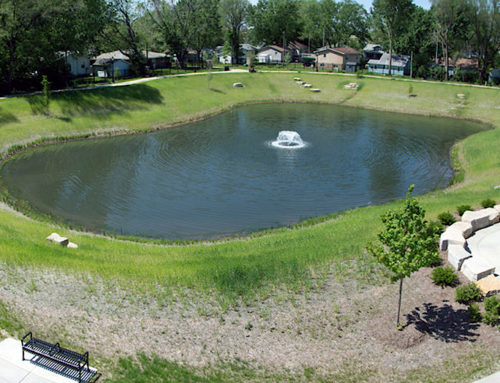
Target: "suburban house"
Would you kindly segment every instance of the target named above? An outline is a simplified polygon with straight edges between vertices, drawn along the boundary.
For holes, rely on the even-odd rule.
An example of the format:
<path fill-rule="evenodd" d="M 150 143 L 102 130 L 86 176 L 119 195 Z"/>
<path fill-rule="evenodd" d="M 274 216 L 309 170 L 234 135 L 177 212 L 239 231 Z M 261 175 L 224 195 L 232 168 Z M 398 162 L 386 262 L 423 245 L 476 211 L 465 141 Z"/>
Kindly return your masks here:
<path fill-rule="evenodd" d="M 381 45 L 377 44 L 367 44 L 362 50 L 365 60 L 369 60 L 374 59 L 379 60 L 384 52 Z"/>
<path fill-rule="evenodd" d="M 288 47 L 290 50 L 292 58 L 292 61 L 300 61 L 300 58 L 304 55 L 308 53 L 309 53 L 309 47 L 306 45 L 298 41 L 293 41 L 295 42 L 289 42 Z"/>
<path fill-rule="evenodd" d="M 94 58 L 93 67 L 93 72 L 96 77 L 111 77 L 113 76 L 118 77 L 128 76 L 130 69 L 130 62 L 129 57 L 120 51 L 109 52 L 104 53 Z M 169 62 L 169 57 L 163 53 L 148 51 L 142 51 L 143 55 L 147 58 L 147 62 L 151 69 L 166 68 Z"/>
<path fill-rule="evenodd" d="M 396 75 L 409 75 L 411 62 L 410 61 L 410 56 L 401 55 L 393 54 L 392 57 L 391 70 L 391 74 Z M 368 70 L 371 72 L 387 74 L 389 73 L 389 62 L 390 57 L 388 53 L 384 52 L 380 58 L 381 59 L 372 59 L 368 61 Z"/>
<path fill-rule="evenodd" d="M 291 55 L 292 53 L 289 48 L 285 48 L 275 45 L 267 45 L 260 49 L 257 53 L 257 63 L 279 63 L 283 62 L 286 54 L 288 53 Z"/>
<path fill-rule="evenodd" d="M 247 63 L 247 57 L 252 54 L 255 55 L 257 48 L 253 45 L 246 43 L 242 43 L 244 44 L 240 44 L 240 49 L 239 60 L 238 64 L 243 64 Z M 223 46 L 217 46 L 216 49 L 218 61 L 223 64 L 232 64 L 232 54 L 224 55 L 222 54 Z"/>
<path fill-rule="evenodd" d="M 68 70 L 71 76 L 75 77 L 88 76 L 90 73 L 90 60 L 88 56 L 82 55 L 76 53 L 68 52 L 60 52 L 60 54 L 64 59 L 67 65 Z"/>
<path fill-rule="evenodd" d="M 314 52 L 316 56 L 316 63 L 319 68 L 327 69 L 344 70 L 348 72 L 355 72 L 360 61 L 361 57 L 361 53 L 354 49 L 349 47 L 344 47 L 334 48 L 326 46 L 318 49 Z"/>

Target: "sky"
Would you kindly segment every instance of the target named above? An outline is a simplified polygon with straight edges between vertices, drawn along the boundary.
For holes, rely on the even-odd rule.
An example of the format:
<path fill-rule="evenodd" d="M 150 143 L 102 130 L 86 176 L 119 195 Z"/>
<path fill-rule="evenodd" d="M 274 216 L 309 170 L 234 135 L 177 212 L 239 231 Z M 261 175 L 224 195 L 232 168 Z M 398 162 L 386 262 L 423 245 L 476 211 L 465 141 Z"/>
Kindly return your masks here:
<path fill-rule="evenodd" d="M 420 6 L 425 9 L 429 9 L 431 5 L 431 4 L 430 0 L 413 0 L 414 4 Z M 372 2 L 372 0 L 354 0 L 361 4 L 368 10 L 370 9 Z"/>

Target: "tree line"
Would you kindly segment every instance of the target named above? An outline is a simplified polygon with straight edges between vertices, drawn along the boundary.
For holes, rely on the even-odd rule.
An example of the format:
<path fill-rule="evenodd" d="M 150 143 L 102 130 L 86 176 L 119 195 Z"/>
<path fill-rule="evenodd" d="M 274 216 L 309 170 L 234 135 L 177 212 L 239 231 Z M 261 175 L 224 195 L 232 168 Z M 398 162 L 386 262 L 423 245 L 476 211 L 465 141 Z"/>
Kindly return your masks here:
<path fill-rule="evenodd" d="M 478 59 L 478 81 L 486 82 L 489 69 L 500 65 L 500 0 L 433 0 L 431 9 L 427 10 L 415 5 L 412 0 L 375 0 L 369 12 L 353 0 L 259 0 L 254 6 L 246 0 L 0 0 L 0 93 L 5 94 L 39 87 L 44 74 L 56 86 L 62 86 L 69 80 L 65 56 L 69 52 L 95 56 L 102 52 L 120 50 L 129 57 L 132 74 L 143 75 L 146 70 L 145 50 L 166 51 L 175 56 L 181 67 L 185 67 L 188 50 L 194 50 L 200 58 L 202 49 L 223 45 L 236 63 L 241 42 L 282 45 L 286 42 L 299 40 L 312 51 L 322 46 L 349 46 L 360 49 L 368 42 L 378 42 L 386 51 L 413 55 L 414 74 L 425 77 L 430 63 L 443 56 L 446 67 L 450 64 L 448 59 L 466 51 Z M 449 77 L 447 67 L 443 77 Z"/>

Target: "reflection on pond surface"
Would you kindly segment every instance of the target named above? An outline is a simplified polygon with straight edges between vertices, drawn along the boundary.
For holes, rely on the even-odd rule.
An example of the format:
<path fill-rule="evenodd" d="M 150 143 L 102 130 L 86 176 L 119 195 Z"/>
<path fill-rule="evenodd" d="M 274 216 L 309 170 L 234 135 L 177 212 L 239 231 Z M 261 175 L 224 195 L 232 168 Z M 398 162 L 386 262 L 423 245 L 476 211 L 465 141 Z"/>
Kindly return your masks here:
<path fill-rule="evenodd" d="M 25 152 L 5 164 L 1 173 L 13 196 L 27 200 L 43 211 L 95 230 L 169 238 L 203 238 L 294 223 L 302 219 L 403 197 L 411 183 L 416 184 L 416 193 L 422 193 L 447 185 L 452 175 L 449 164 L 449 150 L 454 142 L 480 129 L 479 125 L 470 122 L 393 114 L 326 105 L 288 104 L 247 106 L 199 123 L 149 134 L 53 145 Z M 298 132 L 307 145 L 295 150 L 277 149 L 268 144 L 283 130 Z"/>

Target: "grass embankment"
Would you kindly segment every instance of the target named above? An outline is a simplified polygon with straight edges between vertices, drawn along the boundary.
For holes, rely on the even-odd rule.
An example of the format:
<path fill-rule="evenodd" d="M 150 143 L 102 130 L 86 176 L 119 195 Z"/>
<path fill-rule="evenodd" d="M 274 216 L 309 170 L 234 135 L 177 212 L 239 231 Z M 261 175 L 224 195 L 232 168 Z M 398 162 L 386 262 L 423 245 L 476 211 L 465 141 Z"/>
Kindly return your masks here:
<path fill-rule="evenodd" d="M 443 210 L 451 210 L 463 203 L 476 205 L 486 197 L 500 200 L 500 190 L 494 190 L 493 186 L 500 183 L 500 153 L 497 146 L 500 141 L 500 90 L 484 89 L 412 82 L 411 92 L 419 96 L 408 98 L 409 86 L 407 82 L 370 79 L 347 78 L 343 76 L 302 74 L 303 79 L 322 89 L 321 93 L 312 93 L 294 83 L 292 74 L 253 74 L 239 73 L 208 76 L 194 76 L 164 79 L 130 86 L 54 94 L 50 106 L 51 118 L 40 115 L 40 96 L 0 100 L 0 146 L 4 156 L 9 148 L 41 141 L 62 139 L 67 137 L 132 132 L 161 128 L 177 123 L 198 119 L 239 104 L 266 101 L 324 102 L 409 113 L 477 119 L 490 124 L 497 128 L 470 137 L 458 145 L 457 155 L 464 158 L 466 169 L 466 180 L 458 186 L 422 197 L 422 202 L 433 217 Z M 226 297 L 265 295 L 274 287 L 282 284 L 298 289 L 311 283 L 312 268 L 324 266 L 326 271 L 332 260 L 359 259 L 367 242 L 373 239 L 379 227 L 379 217 L 389 206 L 377 206 L 350 211 L 333 220 L 316 225 L 292 230 L 282 229 L 260 237 L 213 244 L 199 244 L 188 246 L 151 246 L 68 232 L 64 229 L 58 229 L 63 235 L 67 235 L 80 246 L 78 250 L 70 251 L 50 245 L 44 239 L 55 228 L 47 223 L 27 220 L 9 211 L 0 210 L 0 261 L 10 264 L 52 268 L 79 273 L 94 273 L 104 278 L 116 278 L 125 282 L 171 289 L 180 286 L 207 292 L 216 291 Z M 342 85 L 353 80 L 361 84 L 358 91 L 344 90 Z M 232 82 L 243 82 L 245 88 L 232 88 Z M 465 93 L 465 100 L 459 99 L 457 93 Z"/>

